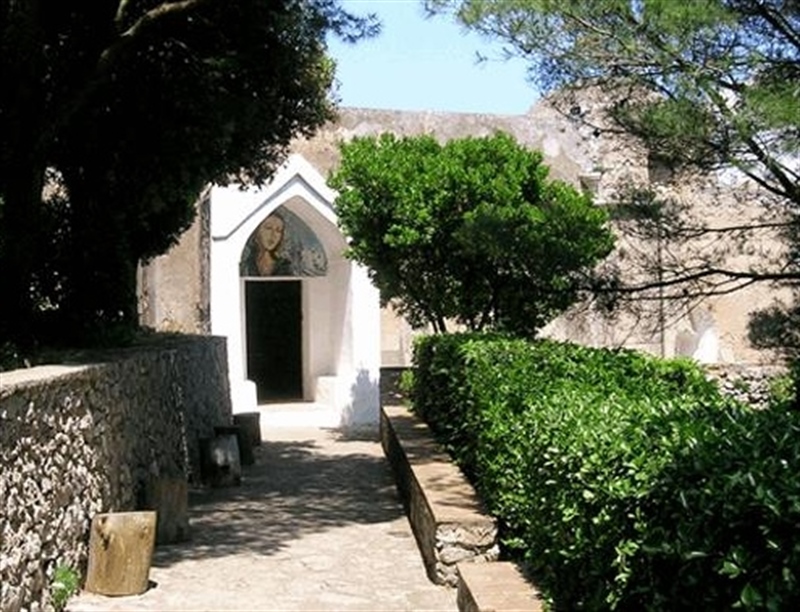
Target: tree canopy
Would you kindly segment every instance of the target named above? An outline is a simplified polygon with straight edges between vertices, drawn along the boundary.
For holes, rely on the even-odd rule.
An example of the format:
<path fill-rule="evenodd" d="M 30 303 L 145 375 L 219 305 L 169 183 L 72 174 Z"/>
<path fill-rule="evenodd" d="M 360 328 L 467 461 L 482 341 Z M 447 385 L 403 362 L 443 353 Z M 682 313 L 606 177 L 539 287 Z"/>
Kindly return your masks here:
<path fill-rule="evenodd" d="M 429 12 L 452 15 L 462 24 L 502 43 L 506 54 L 527 59 L 530 79 L 574 124 L 586 126 L 588 134 L 622 135 L 621 142 L 643 145 L 652 167 L 663 177 L 649 184 L 620 183 L 611 197 L 618 231 L 639 242 L 638 257 L 626 257 L 624 274 L 610 279 L 601 295 L 640 312 L 654 306 L 661 314 L 666 300 L 676 312 L 690 310 L 707 297 L 728 294 L 759 282 L 792 289 L 800 278 L 800 12 L 798 0 L 590 0 L 424 0 Z M 777 348 L 795 332 L 788 334 L 800 306 L 785 305 L 752 315 L 750 332 L 755 344 Z M 715 202 L 721 216 L 706 207 L 701 213 L 695 204 Z"/>
<path fill-rule="evenodd" d="M 566 2 L 559 0 L 426 0 L 429 11 L 454 15 L 459 22 L 503 43 L 506 52 L 529 60 L 529 77 L 544 93 L 593 89 L 604 94 L 607 124 L 639 139 L 658 163 L 673 170 L 719 171 L 730 177 L 745 177 L 762 188 L 761 200 L 770 199 L 782 205 L 782 222 L 794 236 L 800 210 L 800 4 L 795 0 L 698 0 L 686 3 L 667 0 L 607 0 Z M 795 280 L 800 277 L 799 261 L 794 254 L 768 269 L 733 269 L 711 265 L 703 274 L 738 279 Z M 586 109 L 565 107 L 573 119 L 580 120 Z M 686 279 L 697 277 L 693 269 Z"/>
<path fill-rule="evenodd" d="M 326 54 L 325 35 L 336 34 L 351 40 L 377 32 L 375 17 L 359 18 L 343 10 L 336 0 L 120 0 L 89 3 L 72 0 L 25 0 L 21 2 L 0 1 L 0 93 L 0 287 L 3 293 L 0 338 L 25 342 L 42 333 L 42 315 L 57 322 L 56 329 L 72 329 L 78 339 L 94 326 L 136 323 L 135 271 L 138 260 L 164 252 L 192 221 L 194 202 L 207 182 L 264 182 L 282 160 L 292 137 L 309 134 L 334 115 L 333 63 Z"/>
<path fill-rule="evenodd" d="M 669 0 L 610 0 L 563 2 L 559 0 L 427 0 L 429 10 L 453 13 L 462 24 L 505 42 L 507 52 L 523 56 L 530 61 L 530 78 L 546 92 L 562 88 L 598 87 L 612 95 L 610 114 L 618 126 L 641 138 L 661 158 L 673 164 L 688 164 L 703 168 L 733 167 L 794 206 L 800 205 L 799 162 L 800 152 L 800 4 L 795 0 L 697 0 L 689 3 Z"/>
<path fill-rule="evenodd" d="M 507 134 L 498 133 L 490 137 L 469 137 L 440 144 L 433 136 L 397 137 L 390 134 L 355 139 L 341 145 L 342 162 L 328 182 L 339 194 L 335 204 L 339 221 L 349 240 L 349 256 L 368 268 L 384 302 L 391 302 L 415 325 L 429 324 L 437 331 L 446 331 L 448 321 L 462 324 L 473 330 L 500 329 L 529 337 L 572 303 L 586 287 L 591 266 L 611 252 L 614 240 L 606 224 L 606 212 L 593 206 L 589 197 L 561 182 L 549 179 L 540 153 L 525 149 Z"/>

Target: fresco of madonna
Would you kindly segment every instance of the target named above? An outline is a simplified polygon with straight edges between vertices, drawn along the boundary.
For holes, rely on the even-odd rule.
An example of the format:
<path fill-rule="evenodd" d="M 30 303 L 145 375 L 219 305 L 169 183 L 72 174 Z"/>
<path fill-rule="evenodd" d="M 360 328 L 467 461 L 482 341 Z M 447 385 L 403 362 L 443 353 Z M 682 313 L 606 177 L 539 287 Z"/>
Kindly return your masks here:
<path fill-rule="evenodd" d="M 245 245 L 240 263 L 240 275 L 246 277 L 283 277 L 324 276 L 327 272 L 327 258 L 325 252 L 316 236 L 300 218 L 281 206 L 277 211 L 271 214 L 259 224 Z"/>

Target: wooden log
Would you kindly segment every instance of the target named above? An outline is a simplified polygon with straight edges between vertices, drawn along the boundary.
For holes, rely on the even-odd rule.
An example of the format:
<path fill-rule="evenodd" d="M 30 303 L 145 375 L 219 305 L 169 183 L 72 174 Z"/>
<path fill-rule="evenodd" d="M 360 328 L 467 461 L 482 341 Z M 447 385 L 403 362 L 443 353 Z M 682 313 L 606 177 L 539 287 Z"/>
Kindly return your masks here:
<path fill-rule="evenodd" d="M 156 544 L 168 544 L 189 540 L 188 498 L 188 485 L 185 478 L 178 477 L 174 478 L 163 476 L 151 478 L 148 484 L 145 493 L 144 509 L 156 511 L 157 515 Z"/>
<path fill-rule="evenodd" d="M 156 531 L 156 512 L 148 511 L 100 514 L 93 518 L 90 531 L 89 556 L 85 589 L 89 592 L 113 596 L 136 595 L 147 591 Z"/>

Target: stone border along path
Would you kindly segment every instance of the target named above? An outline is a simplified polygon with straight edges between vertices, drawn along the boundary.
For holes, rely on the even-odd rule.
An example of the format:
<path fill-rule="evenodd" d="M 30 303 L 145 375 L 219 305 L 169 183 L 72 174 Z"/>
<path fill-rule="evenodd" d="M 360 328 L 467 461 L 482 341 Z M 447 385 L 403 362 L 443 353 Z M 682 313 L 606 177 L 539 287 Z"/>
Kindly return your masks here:
<path fill-rule="evenodd" d="M 473 487 L 452 460 L 436 442 L 428 426 L 405 406 L 383 405 L 380 415 L 381 439 L 385 454 L 390 463 L 430 578 L 434 582 L 458 587 L 457 604 L 459 612 L 541 612 L 543 608 L 542 597 L 536 586 L 526 578 L 520 568 L 514 563 L 497 561 L 499 554 L 497 519 L 489 515 Z"/>
<path fill-rule="evenodd" d="M 430 583 L 378 439 L 378 431 L 355 433 L 315 429 L 270 429 L 262 446 L 255 448 L 256 464 L 244 468 L 242 487 L 192 491 L 190 499 L 191 541 L 157 548 L 150 573 L 152 588 L 138 596 L 111 598 L 85 593 L 73 598 L 66 607 L 69 612 L 232 610 L 372 611 L 381 610 L 456 610 L 456 590 Z"/>
<path fill-rule="evenodd" d="M 462 563 L 476 563 L 482 565 L 497 561 L 499 554 L 498 528 L 496 519 L 487 513 L 475 491 L 461 471 L 436 442 L 428 426 L 405 407 L 392 405 L 381 408 L 381 440 L 385 454 L 391 466 L 414 533 L 431 581 L 455 587 L 459 581 L 457 566 Z"/>

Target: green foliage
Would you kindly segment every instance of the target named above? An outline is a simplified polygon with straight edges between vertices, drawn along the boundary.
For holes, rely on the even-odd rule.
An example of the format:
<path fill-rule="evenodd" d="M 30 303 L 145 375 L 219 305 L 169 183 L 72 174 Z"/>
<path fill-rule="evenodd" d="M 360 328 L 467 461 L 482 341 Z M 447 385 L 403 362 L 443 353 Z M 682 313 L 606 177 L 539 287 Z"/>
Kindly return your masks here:
<path fill-rule="evenodd" d="M 792 406 L 796 398 L 797 392 L 795 385 L 796 374 L 792 375 L 787 374 L 773 378 L 770 382 L 769 389 L 770 405 L 787 408 Z"/>
<path fill-rule="evenodd" d="M 800 362 L 795 358 L 789 362 L 789 370 L 784 374 L 773 377 L 769 382 L 769 405 L 777 409 L 786 410 L 797 410 L 800 405 L 798 401 L 800 397 Z"/>
<path fill-rule="evenodd" d="M 349 256 L 369 268 L 385 302 L 393 302 L 414 325 L 430 324 L 438 331 L 446 330 L 446 320 L 455 320 L 473 330 L 498 329 L 529 336 L 576 300 L 590 268 L 612 250 L 613 242 L 604 211 L 592 206 L 590 199 L 564 183 L 549 180 L 540 154 L 525 149 L 504 133 L 489 137 L 454 139 L 442 145 L 429 135 L 399 138 L 387 133 L 379 137 L 357 138 L 341 145 L 342 163 L 328 183 L 340 192 L 335 205 L 342 229 L 350 238 Z"/>
<path fill-rule="evenodd" d="M 66 605 L 71 597 L 77 592 L 79 585 L 79 575 L 74 569 L 66 565 L 58 565 L 55 570 L 50 589 L 51 602 L 56 612 L 60 612 L 65 609 Z"/>
<path fill-rule="evenodd" d="M 555 0 L 426 0 L 430 12 L 449 13 L 466 26 L 504 42 L 508 53 L 518 54 L 531 63 L 530 77 L 544 90 L 596 88 L 616 100 L 609 115 L 628 132 L 641 138 L 651 152 L 676 165 L 687 164 L 705 169 L 721 165 L 736 167 L 776 194 L 794 209 L 800 204 L 796 162 L 800 149 L 800 88 L 800 4 L 784 0 L 696 0 L 688 3 L 669 0 L 566 2 Z"/>
<path fill-rule="evenodd" d="M 472 479 L 491 512 L 500 518 L 506 553 L 524 560 L 559 609 L 794 609 L 800 602 L 797 569 L 800 565 L 800 550 L 795 539 L 800 515 L 800 413 L 777 403 L 767 410 L 754 410 L 725 399 L 699 368 L 687 361 L 664 361 L 627 351 L 599 350 L 545 341 L 530 343 L 506 338 L 467 335 L 423 338 L 417 347 L 413 407 L 428 421 Z"/>
<path fill-rule="evenodd" d="M 409 369 L 402 371 L 398 383 L 398 388 L 400 392 L 404 397 L 408 397 L 412 391 L 414 384 L 414 371 Z"/>
<path fill-rule="evenodd" d="M 344 11 L 335 0 L 221 0 L 174 2 L 131 1 L 92 3 L 69 0 L 30 8 L 27 3 L 0 3 L 0 78 L 14 86 L 0 89 L 0 291 L 11 299 L 3 300 L 0 337 L 31 342 L 27 334 L 43 329 L 35 317 L 44 311 L 61 316 L 52 329 L 71 330 L 74 340 L 84 340 L 99 327 L 136 324 L 135 279 L 137 263 L 165 251 L 192 222 L 195 202 L 206 183 L 239 180 L 262 183 L 282 161 L 294 136 L 308 135 L 335 115 L 331 94 L 335 66 L 326 53 L 326 36 L 333 33 L 352 40 L 376 32 L 375 18 L 358 18 Z"/>
<path fill-rule="evenodd" d="M 679 248 L 654 248 L 654 257 L 628 258 L 625 267 L 632 273 L 598 283 L 598 291 L 613 308 L 628 301 L 639 310 L 650 300 L 653 288 L 665 287 L 668 305 L 681 301 L 691 308 L 692 296 L 715 295 L 723 285 L 729 293 L 754 282 L 783 283 L 792 288 L 800 276 L 800 173 L 800 3 L 794 0 L 594 0 L 424 0 L 430 12 L 452 15 L 460 24 L 501 42 L 506 55 L 520 57 L 529 64 L 528 76 L 557 108 L 578 124 L 614 135 L 627 134 L 626 142 L 638 142 L 667 177 L 680 181 L 687 176 L 705 176 L 726 189 L 739 182 L 758 188 L 745 197 L 739 188 L 727 191 L 730 197 L 751 208 L 737 223 L 709 223 L 688 213 L 674 234 L 661 234 Z M 754 321 L 761 340 L 777 348 L 797 351 L 796 325 L 786 334 L 763 336 L 768 329 L 797 318 L 797 305 L 774 309 Z M 738 262 L 729 254 L 747 252 L 750 244 L 765 241 L 765 222 L 788 247 L 784 254 L 750 250 L 747 259 Z M 693 241 L 712 226 L 719 240 L 713 249 Z M 619 229 L 641 239 L 632 222 Z M 613 197 L 624 201 L 627 190 L 622 189 Z"/>

